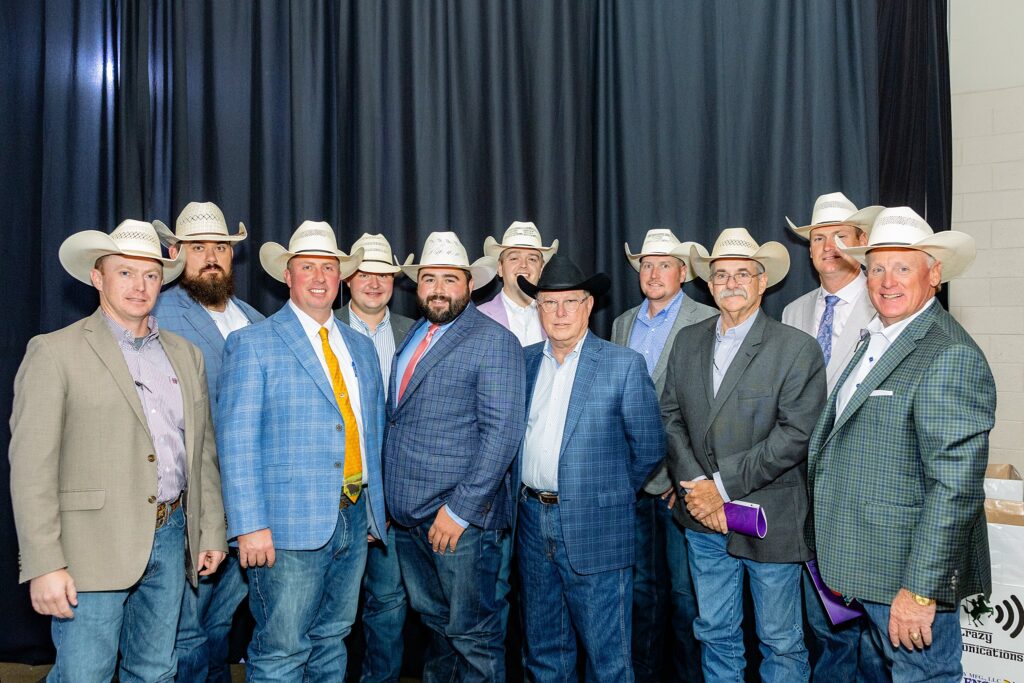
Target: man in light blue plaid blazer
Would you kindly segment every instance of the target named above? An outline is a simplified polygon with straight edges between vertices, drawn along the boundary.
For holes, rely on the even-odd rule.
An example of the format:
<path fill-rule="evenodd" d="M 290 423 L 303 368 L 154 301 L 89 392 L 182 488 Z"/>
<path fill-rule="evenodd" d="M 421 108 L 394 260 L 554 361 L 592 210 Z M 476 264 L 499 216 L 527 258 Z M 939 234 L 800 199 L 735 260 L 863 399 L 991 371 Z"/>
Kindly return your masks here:
<path fill-rule="evenodd" d="M 831 589 L 862 601 L 886 660 L 881 676 L 895 680 L 960 681 L 962 644 L 958 607 L 961 598 L 992 589 L 982 482 L 988 458 L 988 435 L 994 424 L 995 384 L 985 357 L 966 332 L 935 300 L 936 287 L 963 271 L 975 257 L 972 237 L 955 231 L 933 232 L 925 221 L 906 206 L 881 211 L 872 225 L 867 246 L 843 248 L 845 252 L 867 266 L 868 293 L 878 313 L 828 400 L 809 443 L 808 476 L 814 524 L 808 539 L 815 546 L 822 578 Z"/>

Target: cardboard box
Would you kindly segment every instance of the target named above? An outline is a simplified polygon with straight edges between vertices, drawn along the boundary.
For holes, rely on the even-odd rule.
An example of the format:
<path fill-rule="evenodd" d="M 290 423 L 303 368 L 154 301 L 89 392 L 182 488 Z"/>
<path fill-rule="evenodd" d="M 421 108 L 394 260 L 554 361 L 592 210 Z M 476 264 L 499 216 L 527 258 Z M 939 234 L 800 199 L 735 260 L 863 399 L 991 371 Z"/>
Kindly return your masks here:
<path fill-rule="evenodd" d="M 985 499 L 994 499 L 1018 501 L 1024 501 L 1024 481 L 1014 466 L 1009 464 L 989 464 L 986 470 L 984 482 Z"/>

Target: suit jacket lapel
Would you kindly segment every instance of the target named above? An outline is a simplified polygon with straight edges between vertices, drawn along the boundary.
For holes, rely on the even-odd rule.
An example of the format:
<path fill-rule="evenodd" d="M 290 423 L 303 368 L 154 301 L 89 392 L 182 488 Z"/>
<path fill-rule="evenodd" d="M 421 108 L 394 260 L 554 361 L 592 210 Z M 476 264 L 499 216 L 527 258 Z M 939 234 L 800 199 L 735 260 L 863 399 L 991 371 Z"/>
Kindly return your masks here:
<path fill-rule="evenodd" d="M 715 399 L 713 381 L 713 358 L 718 316 L 710 319 L 708 334 L 702 334 L 698 348 L 698 366 L 708 406 L 712 405 Z"/>
<path fill-rule="evenodd" d="M 640 311 L 642 304 L 626 311 L 626 316 L 617 333 L 613 324 L 613 329 L 612 342 L 622 346 L 628 347 L 632 331 Z"/>
<path fill-rule="evenodd" d="M 593 333 L 588 332 L 582 347 L 570 396 L 559 454 L 563 452 L 581 416 L 591 388 L 598 372 L 600 349 L 594 341 Z"/>
<path fill-rule="evenodd" d="M 323 394 L 339 411 L 333 389 L 323 368 L 308 339 L 305 335 L 302 325 L 286 303 L 280 312 L 274 316 L 275 330 L 316 384 Z"/>
<path fill-rule="evenodd" d="M 450 353 L 455 350 L 469 329 L 474 323 L 472 316 L 479 315 L 471 303 L 464 312 L 459 316 L 436 342 L 427 351 L 420 359 L 416 366 L 396 409 L 400 409 L 414 392 L 423 379 L 437 363 Z M 411 339 L 411 334 L 406 336 L 406 340 Z"/>
<path fill-rule="evenodd" d="M 667 371 L 668 358 L 676 336 L 683 327 L 699 322 L 696 312 L 696 305 L 690 297 L 684 295 L 680 305 L 680 309 L 666 339 L 666 341 L 652 374 L 652 380 L 657 387 Z"/>
<path fill-rule="evenodd" d="M 766 323 L 764 311 L 758 311 L 758 316 L 741 345 L 727 371 L 712 404 L 707 423 L 709 428 L 729 396 L 736 387 L 751 361 L 758 353 Z M 708 361 L 713 364 L 713 358 Z"/>
<path fill-rule="evenodd" d="M 828 375 L 833 375 L 840 371 L 840 365 L 847 362 L 851 350 L 855 348 L 860 338 L 860 333 L 875 315 L 875 311 L 869 300 L 866 290 L 857 301 L 852 312 L 847 320 L 842 333 L 833 346 L 828 371 Z"/>
<path fill-rule="evenodd" d="M 179 289 L 182 298 L 181 303 L 184 309 L 183 316 L 207 342 L 213 350 L 223 350 L 224 340 L 213 319 L 201 305 L 191 300 L 184 291 Z"/>
<path fill-rule="evenodd" d="M 110 372 L 117 386 L 133 410 L 146 431 L 149 435 L 149 427 L 134 382 L 118 344 L 108 327 L 101 309 L 97 309 L 85 324 L 86 340 Z"/>

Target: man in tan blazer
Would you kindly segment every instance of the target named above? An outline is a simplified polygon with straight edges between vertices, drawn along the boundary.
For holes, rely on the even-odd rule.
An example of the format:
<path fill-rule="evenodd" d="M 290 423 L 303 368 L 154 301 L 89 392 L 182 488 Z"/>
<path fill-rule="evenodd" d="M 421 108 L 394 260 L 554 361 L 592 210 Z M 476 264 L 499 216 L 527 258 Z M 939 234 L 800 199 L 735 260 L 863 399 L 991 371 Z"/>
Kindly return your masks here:
<path fill-rule="evenodd" d="M 10 451 L 12 500 L 20 548 L 21 582 L 29 582 L 33 608 L 53 617 L 51 631 L 58 656 L 50 680 L 109 681 L 121 652 L 120 681 L 172 681 L 175 674 L 174 639 L 183 590 L 182 571 L 194 586 L 197 574 L 212 574 L 226 553 L 225 525 L 202 354 L 179 336 L 159 330 L 151 312 L 162 284 L 178 276 L 184 262 L 162 259 L 158 237 L 150 224 L 127 219 L 109 235 L 96 231 L 77 232 L 63 243 L 58 257 L 71 276 L 99 290 L 100 307 L 92 315 L 63 329 L 32 338 L 16 378 Z"/>

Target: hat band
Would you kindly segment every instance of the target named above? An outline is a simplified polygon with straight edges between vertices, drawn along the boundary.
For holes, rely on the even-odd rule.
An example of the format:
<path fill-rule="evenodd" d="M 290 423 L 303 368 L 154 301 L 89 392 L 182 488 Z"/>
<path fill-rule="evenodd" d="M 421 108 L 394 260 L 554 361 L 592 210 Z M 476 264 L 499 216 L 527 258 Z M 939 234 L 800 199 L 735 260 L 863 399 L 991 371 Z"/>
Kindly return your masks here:
<path fill-rule="evenodd" d="M 293 253 L 296 255 L 302 254 L 313 253 L 338 257 L 338 253 L 333 253 L 325 249 L 305 249 L 301 250 L 297 250 Z"/>
<path fill-rule="evenodd" d="M 394 265 L 392 262 L 384 260 L 378 259 L 374 259 L 364 258 L 361 263 L 378 263 L 390 266 Z"/>
<path fill-rule="evenodd" d="M 912 246 L 912 243 L 904 242 L 879 242 L 868 246 L 872 247 L 895 246 Z"/>

